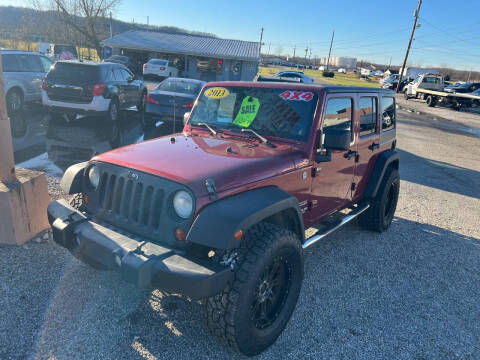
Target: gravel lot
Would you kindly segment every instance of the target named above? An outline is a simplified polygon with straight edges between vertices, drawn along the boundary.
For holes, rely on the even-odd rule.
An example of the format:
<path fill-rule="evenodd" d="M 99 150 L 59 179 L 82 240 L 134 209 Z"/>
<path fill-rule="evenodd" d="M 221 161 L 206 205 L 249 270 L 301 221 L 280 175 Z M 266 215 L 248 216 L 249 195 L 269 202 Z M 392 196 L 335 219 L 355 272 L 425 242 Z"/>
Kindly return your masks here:
<path fill-rule="evenodd" d="M 466 129 L 480 128 L 480 116 L 467 114 L 468 119 L 448 120 L 399 110 L 398 142 L 401 153 L 401 194 L 395 219 L 389 231 L 383 234 L 370 233 L 351 223 L 306 252 L 305 280 L 297 307 L 289 324 L 274 346 L 261 355 L 259 359 L 297 358 L 368 359 L 480 359 L 480 172 L 480 138 Z M 95 271 L 75 259 L 50 241 L 41 243 L 31 242 L 23 247 L 0 246 L 0 359 L 81 359 L 104 358 L 127 359 L 212 359 L 241 358 L 209 335 L 202 319 L 201 305 L 184 297 L 153 291 L 140 290 L 122 281 L 117 273 Z M 52 198 L 60 197 L 57 178 L 48 178 Z"/>

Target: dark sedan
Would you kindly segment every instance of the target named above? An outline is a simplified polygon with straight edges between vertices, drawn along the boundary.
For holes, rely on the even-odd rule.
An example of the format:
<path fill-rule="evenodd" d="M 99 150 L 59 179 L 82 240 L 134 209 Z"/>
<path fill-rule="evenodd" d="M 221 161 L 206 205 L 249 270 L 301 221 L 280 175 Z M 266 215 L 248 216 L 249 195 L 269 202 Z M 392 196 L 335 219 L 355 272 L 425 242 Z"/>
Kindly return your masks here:
<path fill-rule="evenodd" d="M 174 131 L 180 131 L 183 126 L 183 117 L 185 113 L 190 111 L 196 98 L 201 90 L 205 82 L 200 80 L 181 78 L 167 78 L 159 84 L 157 88 L 147 94 L 144 117 L 145 119 L 144 123 L 147 128 L 153 127 L 157 121 L 163 121 L 168 126 L 175 127 Z"/>
<path fill-rule="evenodd" d="M 141 73 L 139 63 L 132 59 L 126 56 L 120 55 L 114 55 L 104 60 L 106 62 L 118 63 L 123 65 L 125 66 L 131 71 L 135 74 L 139 74 Z"/>
<path fill-rule="evenodd" d="M 470 93 L 480 88 L 480 83 L 478 82 L 466 82 L 468 83 L 464 83 L 447 87 L 446 89 L 445 87 L 445 91 L 451 93 Z"/>

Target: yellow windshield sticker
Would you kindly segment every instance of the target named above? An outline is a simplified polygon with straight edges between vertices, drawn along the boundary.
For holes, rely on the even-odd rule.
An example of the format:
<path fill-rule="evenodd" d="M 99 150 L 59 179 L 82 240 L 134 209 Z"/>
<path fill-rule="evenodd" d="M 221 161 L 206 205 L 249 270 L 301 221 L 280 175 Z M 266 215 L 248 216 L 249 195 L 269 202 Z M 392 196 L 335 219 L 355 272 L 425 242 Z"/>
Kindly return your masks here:
<path fill-rule="evenodd" d="M 258 113 L 260 107 L 260 103 L 258 98 L 248 96 L 243 99 L 241 105 L 240 110 L 235 119 L 234 124 L 244 127 L 249 127 L 256 117 Z"/>
<path fill-rule="evenodd" d="M 230 94 L 229 93 L 228 89 L 220 87 L 211 87 L 213 88 L 208 88 L 204 93 L 205 96 L 212 99 L 221 99 L 226 97 Z"/>

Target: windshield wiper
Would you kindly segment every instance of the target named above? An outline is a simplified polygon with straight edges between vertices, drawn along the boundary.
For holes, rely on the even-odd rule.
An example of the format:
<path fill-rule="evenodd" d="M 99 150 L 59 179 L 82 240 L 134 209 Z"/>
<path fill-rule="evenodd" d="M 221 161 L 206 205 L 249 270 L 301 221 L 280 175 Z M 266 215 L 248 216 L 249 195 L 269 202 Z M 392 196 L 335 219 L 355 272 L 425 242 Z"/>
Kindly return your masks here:
<path fill-rule="evenodd" d="M 259 134 L 255 131 L 252 129 L 246 128 L 242 128 L 241 131 L 244 132 L 250 132 L 253 134 L 263 142 L 261 143 L 263 143 L 270 147 L 274 148 L 277 146 L 272 143 L 266 138 Z"/>
<path fill-rule="evenodd" d="M 192 123 L 192 125 L 204 126 L 205 127 L 215 136 L 217 136 L 217 131 L 212 128 L 209 124 L 205 123 L 201 122 L 203 123 Z"/>

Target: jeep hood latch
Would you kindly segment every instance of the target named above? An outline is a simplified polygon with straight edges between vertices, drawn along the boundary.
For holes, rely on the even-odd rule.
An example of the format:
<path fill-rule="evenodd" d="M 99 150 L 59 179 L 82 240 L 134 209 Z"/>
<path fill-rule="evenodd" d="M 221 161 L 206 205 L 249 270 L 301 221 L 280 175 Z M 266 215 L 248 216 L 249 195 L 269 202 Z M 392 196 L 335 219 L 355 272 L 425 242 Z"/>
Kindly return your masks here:
<path fill-rule="evenodd" d="M 211 200 L 213 201 L 218 199 L 218 195 L 216 191 L 216 188 L 214 180 L 210 178 L 205 179 L 205 183 L 206 189 L 209 195 L 210 199 Z"/>

